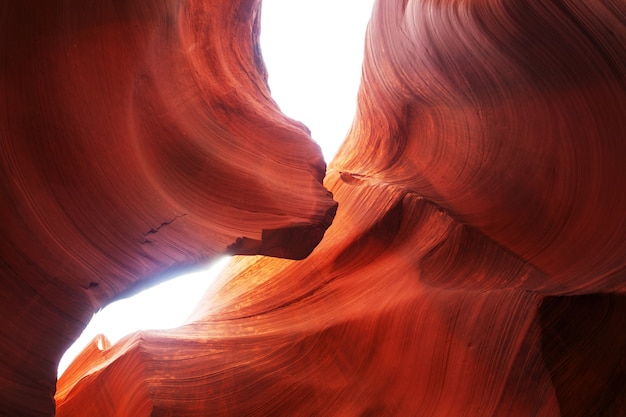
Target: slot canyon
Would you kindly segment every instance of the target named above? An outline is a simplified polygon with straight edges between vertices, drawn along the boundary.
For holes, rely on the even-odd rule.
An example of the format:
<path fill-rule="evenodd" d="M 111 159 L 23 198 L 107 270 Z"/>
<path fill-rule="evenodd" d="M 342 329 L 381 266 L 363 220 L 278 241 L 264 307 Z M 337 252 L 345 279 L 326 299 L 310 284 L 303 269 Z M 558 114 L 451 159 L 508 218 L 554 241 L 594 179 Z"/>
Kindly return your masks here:
<path fill-rule="evenodd" d="M 626 3 L 622 0 L 376 0 L 367 30 L 357 112 L 345 141 L 328 167 L 305 125 L 283 115 L 271 96 L 259 41 L 262 0 L 165 0 L 157 2 L 122 0 L 5 0 L 0 3 L 0 330 L 0 415 L 62 417 L 231 416 L 626 417 Z M 191 271 L 226 254 L 235 255 L 183 326 L 173 329 L 136 332 L 113 344 L 98 335 L 56 380 L 58 361 L 98 309 L 183 271 Z"/>

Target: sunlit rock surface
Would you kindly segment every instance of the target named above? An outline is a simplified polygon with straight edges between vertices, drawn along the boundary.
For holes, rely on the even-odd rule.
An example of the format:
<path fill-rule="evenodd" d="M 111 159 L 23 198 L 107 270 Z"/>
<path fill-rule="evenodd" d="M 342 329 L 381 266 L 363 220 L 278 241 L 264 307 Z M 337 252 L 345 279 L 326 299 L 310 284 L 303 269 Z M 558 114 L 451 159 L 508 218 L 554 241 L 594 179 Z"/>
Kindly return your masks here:
<path fill-rule="evenodd" d="M 324 181 L 339 203 L 338 215 L 319 247 L 303 262 L 266 258 L 237 258 L 184 326 L 177 330 L 134 334 L 112 347 L 98 348 L 96 340 L 58 382 L 59 415 L 156 415 L 491 416 L 626 416 L 626 216 L 626 164 L 626 100 L 625 3 L 615 2 L 378 1 L 369 28 L 358 114 L 351 132 Z M 103 397 L 102 391 L 120 393 Z"/>
<path fill-rule="evenodd" d="M 237 257 L 199 305 L 188 324 L 176 330 L 136 333 L 110 347 L 105 338 L 96 339 L 58 380 L 57 416 L 204 416 L 208 415 L 433 416 L 626 416 L 626 163 L 626 4 L 620 1 L 441 1 L 381 0 L 376 4 L 368 32 L 358 113 L 348 139 L 331 165 L 324 182 L 339 203 L 338 215 L 311 256 L 300 261 L 261 257 Z M 78 175 L 83 164 L 100 169 L 101 160 L 139 159 L 143 165 L 129 164 L 172 202 L 180 200 L 213 219 L 203 184 L 177 179 L 194 165 L 187 162 L 173 175 L 164 155 L 177 151 L 179 142 L 166 135 L 155 147 L 146 145 L 156 125 L 136 122 L 135 153 L 111 156 L 111 146 L 122 139 L 94 137 L 88 146 L 64 149 L 27 141 L 11 144 L 9 158 L 35 155 L 37 164 L 6 165 L 19 172 L 2 189 L 12 197 L 22 184 L 42 185 L 7 209 L 7 235 L 27 248 L 43 246 L 24 259 L 20 271 L 89 267 L 92 277 L 106 271 L 112 282 L 131 281 L 127 269 L 103 269 L 134 246 L 104 246 L 105 231 L 132 242 L 132 224 L 143 225 L 136 197 L 101 184 L 110 176 L 99 177 L 102 196 L 68 202 L 57 197 L 77 187 L 56 164 L 73 151 L 86 156 L 72 164 Z M 133 46 L 118 30 L 104 33 L 123 37 L 108 54 L 134 63 L 148 59 L 157 69 L 140 101 L 132 98 L 134 117 L 164 124 L 162 128 L 186 131 L 172 114 L 206 128 L 195 112 L 206 109 L 215 123 L 262 138 L 267 134 L 248 116 L 239 124 L 229 119 L 243 116 L 220 101 L 237 96 L 258 112 L 258 120 L 281 120 L 308 150 L 299 160 L 315 159 L 304 133 L 274 112 L 262 82 L 240 82 L 254 54 L 248 38 L 222 35 L 232 29 L 252 31 L 254 16 L 232 10 L 255 10 L 256 2 L 236 3 L 213 1 L 202 14 L 192 1 L 180 10 L 174 6 L 158 26 L 122 18 L 129 32 L 147 30 L 151 56 L 117 52 Z M 43 372 L 33 335 L 62 346 L 60 331 L 32 318 L 27 324 L 41 329 L 13 328 L 10 341 L 32 336 L 21 348 L 29 351 L 4 361 L 30 370 L 19 387 L 30 387 Z M 83 103 L 69 108 L 34 105 L 52 94 L 35 75 L 13 63 L 12 77 L 24 77 L 32 97 L 16 91 L 12 100 L 23 105 L 22 113 L 47 111 L 75 122 L 73 129 L 89 129 L 78 115 L 90 108 Z M 314 208 L 293 203 L 291 215 L 320 220 L 331 205 L 318 185 L 304 188 L 302 163 L 294 181 L 299 184 L 279 205 L 311 199 Z M 65 211 L 79 217 L 89 206 L 116 211 L 107 224 L 89 223 L 90 230 L 72 216 L 71 246 L 57 230 L 63 218 L 44 203 L 54 198 Z M 43 303 L 76 308 L 90 290 L 72 294 L 40 278 L 48 286 L 29 298 L 35 307 Z M 194 225 L 172 232 L 169 248 L 182 246 L 191 253 L 213 241 Z M 187 112 L 175 112 L 188 101 L 176 98 L 188 90 L 175 83 L 189 70 L 201 97 Z M 199 55 L 188 41 L 198 26 L 222 41 Z M 218 94 L 221 83 L 211 83 L 221 65 L 225 61 L 237 87 Z M 72 96 L 73 82 L 90 89 L 95 82 L 81 71 L 54 93 Z M 130 109 L 97 114 L 116 133 Z M 32 315 L 27 298 L 5 309 L 22 318 Z M 60 40 L 49 60 L 72 67 Z M 129 192 L 147 193 L 142 182 L 124 174 Z M 170 261 L 174 249 L 163 249 L 149 258 L 155 264 Z M 275 176 L 255 169 L 270 196 Z M 156 235 L 192 219 L 188 215 L 161 227 Z M 164 223 L 162 217 L 145 215 L 149 230 Z M 35 45 L 53 40 L 53 24 Z M 33 17 L 26 17 L 14 30 L 26 31 Z M 106 45 L 99 31 L 86 31 L 87 35 Z M 166 66 L 158 54 L 172 54 L 172 63 Z M 130 277 L 149 277 L 154 273 L 148 268 Z M 28 232 L 36 226 L 47 233 L 36 237 Z M 56 247 L 55 263 L 43 250 Z M 19 281 L 7 276 L 7 292 Z M 131 96 L 126 86 L 110 89 Z M 183 49 L 162 48 L 179 41 Z M 136 12 L 144 19 L 158 11 Z M 115 65 L 112 74 L 122 73 L 125 66 Z M 107 56 L 95 54 L 84 65 Z"/>
<path fill-rule="evenodd" d="M 176 1 L 154 2 L 118 1 L 3 1 L 0 7 L 0 216 L 0 414 L 11 416 L 52 416 L 58 359 L 97 309 L 117 297 L 137 291 L 141 286 L 227 253 L 260 254 L 301 259 L 316 246 L 331 221 L 337 205 L 322 184 L 325 166 L 319 149 L 304 126 L 283 116 L 269 96 L 265 71 L 258 49 L 258 1 Z"/>

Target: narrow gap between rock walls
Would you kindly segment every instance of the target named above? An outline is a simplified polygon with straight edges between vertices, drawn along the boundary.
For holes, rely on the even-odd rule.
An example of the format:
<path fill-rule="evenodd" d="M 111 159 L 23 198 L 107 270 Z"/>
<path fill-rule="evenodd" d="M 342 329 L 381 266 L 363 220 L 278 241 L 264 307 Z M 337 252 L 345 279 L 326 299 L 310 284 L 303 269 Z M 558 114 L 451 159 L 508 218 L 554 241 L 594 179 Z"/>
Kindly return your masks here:
<path fill-rule="evenodd" d="M 327 164 L 338 150 L 350 128 L 356 109 L 358 87 L 360 83 L 366 27 L 372 11 L 374 0 L 262 0 L 261 48 L 268 74 L 272 96 L 286 115 L 307 125 L 311 131 L 313 139 L 319 144 Z M 229 258 L 225 257 L 214 262 L 211 268 L 173 278 L 129 298 L 112 303 L 95 314 L 83 333 L 65 353 L 58 366 L 58 376 L 62 374 L 78 354 L 99 334 L 104 334 L 113 344 L 125 336 L 139 330 L 152 330 L 174 328 L 182 326 L 216 277 L 227 265 Z"/>
<path fill-rule="evenodd" d="M 139 330 L 152 330 L 176 328 L 182 325 L 195 309 L 202 297 L 220 273 L 224 270 L 230 259 L 226 256 L 212 262 L 208 267 L 194 272 L 175 277 L 154 286 L 128 298 L 113 302 L 95 314 L 81 335 L 65 353 L 58 366 L 58 376 L 62 375 L 75 357 L 99 334 L 105 335 L 109 340 L 113 344 L 125 336 Z M 103 349 L 102 342 L 98 348 Z"/>

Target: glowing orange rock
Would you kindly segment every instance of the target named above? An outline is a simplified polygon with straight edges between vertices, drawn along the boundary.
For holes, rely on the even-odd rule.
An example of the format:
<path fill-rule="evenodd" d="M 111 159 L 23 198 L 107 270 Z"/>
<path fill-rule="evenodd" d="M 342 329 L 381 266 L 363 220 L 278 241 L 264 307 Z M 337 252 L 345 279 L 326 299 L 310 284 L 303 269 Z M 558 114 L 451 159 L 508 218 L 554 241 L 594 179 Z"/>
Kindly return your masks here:
<path fill-rule="evenodd" d="M 626 5 L 616 2 L 568 2 L 416 1 L 378 1 L 369 27 L 358 115 L 347 141 L 331 165 L 325 183 L 340 204 L 336 220 L 311 256 L 299 262 L 267 258 L 237 258 L 209 292 L 187 325 L 177 330 L 138 333 L 107 349 L 89 348 L 59 381 L 58 416 L 80 415 L 89 403 L 88 415 L 304 415 L 345 416 L 385 415 L 470 416 L 625 416 L 626 236 L 626 166 L 620 161 L 626 152 L 626 50 Z M 108 385 L 128 395 L 105 398 L 97 394 Z"/>
<path fill-rule="evenodd" d="M 535 289 L 557 293 L 605 292 L 626 289 L 626 194 L 620 191 L 626 183 L 626 166 L 623 162 L 626 146 L 626 58 L 626 6 L 623 2 L 543 1 L 516 1 L 508 2 L 423 0 L 378 2 L 369 29 L 358 116 L 348 141 L 329 167 L 368 176 L 420 194 L 546 274 L 546 278 Z"/>
<path fill-rule="evenodd" d="M 626 217 L 626 167 L 621 160 L 626 151 L 626 3 L 605 1 L 481 1 L 392 0 L 377 2 L 369 28 L 357 119 L 324 182 L 340 204 L 336 219 L 313 254 L 301 261 L 261 257 L 237 257 L 204 298 L 187 325 L 175 330 L 136 333 L 111 346 L 100 336 L 75 361 L 57 383 L 57 416 L 349 415 L 504 416 L 626 416 Z M 212 227 L 227 219 L 272 230 L 288 228 L 278 212 L 322 230 L 334 205 L 312 177 L 321 178 L 320 164 L 310 160 L 315 150 L 300 129 L 298 157 L 280 161 L 298 174 L 283 199 L 275 200 L 269 191 L 284 184 L 261 160 L 248 178 L 270 182 L 258 198 L 263 214 L 236 198 L 242 179 L 221 186 L 228 204 L 214 216 L 202 187 L 214 173 L 194 159 L 203 151 L 200 128 L 210 130 L 216 146 L 236 137 L 269 138 L 281 131 L 299 132 L 271 106 L 264 83 L 248 75 L 260 72 L 252 40 L 257 2 L 215 1 L 140 12 L 129 5 L 96 14 L 99 24 L 57 13 L 60 22 L 82 22 L 82 40 L 111 47 L 98 52 L 78 45 L 96 73 L 74 70 L 60 45 L 66 45 L 56 25 L 38 26 L 46 36 L 30 41 L 31 16 L 11 20 L 12 39 L 51 52 L 38 62 L 68 63 L 37 78 L 34 66 L 20 72 L 13 62 L 4 78 L 28 80 L 32 97 L 22 98 L 14 91 L 6 102 L 30 103 L 54 93 L 77 97 L 70 82 L 57 89 L 43 89 L 52 74 L 71 73 L 80 90 L 102 79 L 111 95 L 86 95 L 106 109 L 118 105 L 94 118 L 118 133 L 128 99 L 135 110 L 130 155 L 115 153 L 124 141 L 114 135 L 59 152 L 36 141 L 13 142 L 3 161 L 13 180 L 2 183 L 6 217 L 21 222 L 1 230 L 6 295 L 23 282 L 12 277 L 38 277 L 42 289 L 2 307 L 14 317 L 35 317 L 10 330 L 2 345 L 22 349 L 22 355 L 5 356 L 5 368 L 28 372 L 14 383 L 1 373 L 15 415 L 17 404 L 39 410 L 46 399 L 27 402 L 23 394 L 45 374 L 41 358 L 51 359 L 73 332 L 48 327 L 63 310 L 83 319 L 90 310 L 77 308 L 96 287 L 108 297 L 93 297 L 94 308 L 137 280 L 128 277 L 153 277 L 159 266 L 194 262 Z M 84 166 L 96 168 L 133 166 L 114 177 L 129 183 L 122 193 L 104 185 L 105 176 L 87 176 L 105 196 L 50 204 L 54 197 L 82 189 Z M 90 109 L 87 101 L 68 107 L 41 107 L 73 123 L 50 123 L 41 133 L 68 125 L 88 132 L 82 112 Z M 135 229 L 146 239 L 170 233 L 132 274 Z M 221 250 L 234 243 L 240 252 L 255 252 L 261 232 L 232 234 L 224 226 Z M 153 71 L 138 71 L 132 88 L 115 88 L 128 62 Z M 273 145 L 252 140 L 242 142 L 243 151 L 228 153 L 226 161 Z M 72 159 L 77 178 L 51 168 Z M 105 223 L 88 223 L 88 208 L 104 215 Z M 79 293 L 68 291 L 67 275 L 86 287 Z M 21 167 L 14 162 L 32 154 L 43 161 Z M 47 248 L 68 248 L 58 260 L 44 255 Z M 60 270 L 53 282 L 31 272 Z M 146 145 L 156 130 L 170 131 L 151 146 Z M 173 208 L 186 203 L 195 209 L 195 217 Z M 112 72 L 97 71 L 102 56 Z M 173 138 L 186 133 L 194 147 Z M 44 336 L 56 345 L 40 351 Z M 44 110 L 22 104 L 21 112 Z M 86 268 L 103 281 L 89 281 Z M 163 195 L 164 203 L 144 195 Z M 64 241 L 63 230 L 76 230 Z M 184 157 L 167 159 L 171 151 Z"/>
<path fill-rule="evenodd" d="M 258 51 L 258 1 L 171 1 L 150 3 L 71 0 L 67 2 L 9 1 L 0 6 L 0 92 L 0 171 L 0 213 L 3 219 L 0 229 L 0 326 L 1 330 L 0 397 L 2 415 L 52 415 L 57 360 L 96 310 L 112 300 L 165 276 L 208 261 L 223 253 L 260 254 L 301 259 L 316 246 L 332 219 L 337 205 L 321 183 L 326 169 L 320 151 L 305 127 L 283 116 L 269 96 L 264 67 Z"/>
<path fill-rule="evenodd" d="M 525 415 L 537 408 L 552 416 L 558 408 L 548 373 L 542 364 L 539 327 L 535 313 L 540 296 L 529 292 L 507 289 L 485 292 L 436 288 L 421 280 L 420 262 L 445 250 L 441 245 L 462 235 L 468 231 L 430 202 L 394 187 L 344 179 L 335 173 L 326 180 L 342 208 L 323 241 L 308 259 L 298 262 L 267 258 L 238 258 L 212 291 L 208 293 L 188 325 L 176 330 L 138 333 L 101 352 L 94 344 L 61 377 L 57 394 L 58 416 L 83 415 L 99 416 L 162 415 L 314 415 L 463 415 L 465 409 L 490 415 Z M 468 264 L 459 259 L 459 267 L 471 270 L 478 278 L 509 281 L 537 273 L 513 256 L 478 235 L 470 243 L 503 258 L 499 266 Z M 521 382 L 518 373 L 521 362 L 534 369 Z M 538 397 L 542 402 L 525 402 L 522 408 L 515 399 Z M 125 395 L 101 396 L 112 388 Z M 361 204 L 371 204 L 369 211 L 360 211 Z"/>

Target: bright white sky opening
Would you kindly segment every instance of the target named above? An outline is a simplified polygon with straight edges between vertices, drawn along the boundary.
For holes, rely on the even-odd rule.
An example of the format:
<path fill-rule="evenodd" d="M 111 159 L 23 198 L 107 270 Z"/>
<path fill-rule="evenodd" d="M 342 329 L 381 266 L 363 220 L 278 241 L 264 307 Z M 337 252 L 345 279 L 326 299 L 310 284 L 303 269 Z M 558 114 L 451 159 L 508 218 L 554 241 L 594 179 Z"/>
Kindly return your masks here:
<path fill-rule="evenodd" d="M 262 0 L 261 45 L 263 56 L 269 75 L 269 82 L 273 98 L 287 116 L 300 121 L 309 127 L 313 138 L 320 146 L 327 162 L 333 158 L 348 132 L 355 113 L 358 87 L 360 83 L 365 33 L 375 0 Z M 94 316 L 80 337 L 68 350 L 60 361 L 58 372 L 60 376 L 71 362 L 97 334 L 103 333 L 114 343 L 133 331 L 174 328 L 183 324 L 211 284 L 227 264 L 228 258 L 224 258 L 205 270 L 178 277 L 144 291 L 133 297 L 110 304 Z"/>

